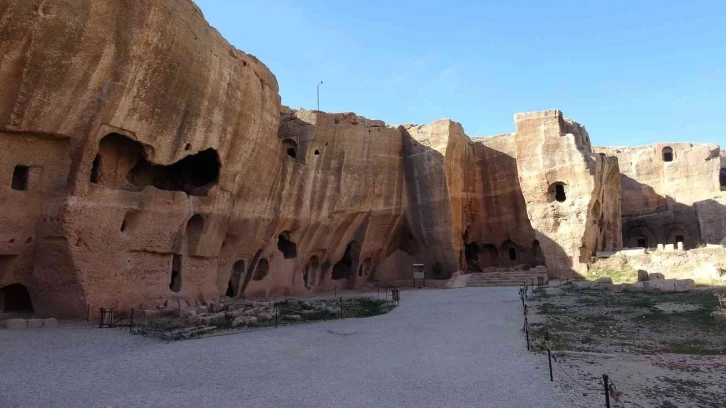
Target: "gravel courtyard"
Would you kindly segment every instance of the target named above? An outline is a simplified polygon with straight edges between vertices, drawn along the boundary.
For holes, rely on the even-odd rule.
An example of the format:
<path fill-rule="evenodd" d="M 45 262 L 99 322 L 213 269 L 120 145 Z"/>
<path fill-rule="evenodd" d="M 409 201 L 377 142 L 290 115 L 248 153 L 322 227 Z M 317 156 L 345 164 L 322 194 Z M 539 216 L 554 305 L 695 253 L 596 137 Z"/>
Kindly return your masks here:
<path fill-rule="evenodd" d="M 349 319 L 258 330 L 253 332 L 169 343 L 131 335 L 123 329 L 100 329 L 88 326 L 76 326 L 18 331 L 0 330 L 0 407 L 366 407 L 567 407 L 573 404 L 548 380 L 546 358 L 526 352 L 521 330 L 521 307 L 516 288 L 466 288 L 454 290 L 424 290 L 403 292 L 400 306 L 388 314 L 365 319 Z"/>

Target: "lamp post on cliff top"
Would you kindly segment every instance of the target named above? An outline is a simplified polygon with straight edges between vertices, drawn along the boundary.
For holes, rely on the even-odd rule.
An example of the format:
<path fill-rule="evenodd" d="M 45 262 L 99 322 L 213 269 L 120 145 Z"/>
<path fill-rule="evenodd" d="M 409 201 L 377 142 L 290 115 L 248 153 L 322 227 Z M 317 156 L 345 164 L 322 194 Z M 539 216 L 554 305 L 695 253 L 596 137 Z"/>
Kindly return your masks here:
<path fill-rule="evenodd" d="M 317 85 L 317 109 L 319 112 L 320 108 L 320 85 L 324 84 L 323 83 L 323 81 L 319 81 L 321 82 Z"/>

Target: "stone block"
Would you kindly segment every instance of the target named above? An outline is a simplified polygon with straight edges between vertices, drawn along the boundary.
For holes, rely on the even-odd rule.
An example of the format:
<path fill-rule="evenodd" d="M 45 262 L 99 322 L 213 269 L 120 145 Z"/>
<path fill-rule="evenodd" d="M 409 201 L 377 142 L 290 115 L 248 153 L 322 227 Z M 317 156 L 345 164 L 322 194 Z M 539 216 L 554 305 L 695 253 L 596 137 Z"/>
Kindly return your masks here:
<path fill-rule="evenodd" d="M 684 249 L 684 243 L 682 242 L 678 242 L 677 244 L 677 248 L 679 251 L 683 251 Z"/>
<path fill-rule="evenodd" d="M 564 295 L 565 293 L 562 289 L 555 287 L 545 287 L 544 290 L 545 295 L 552 296 L 557 296 Z"/>
<path fill-rule="evenodd" d="M 43 327 L 43 319 L 27 319 L 27 327 L 30 328 L 38 328 Z"/>
<path fill-rule="evenodd" d="M 576 290 L 577 289 L 591 289 L 594 284 L 594 282 L 586 281 L 576 281 L 572 283 Z"/>
<path fill-rule="evenodd" d="M 664 245 L 662 244 L 658 244 L 657 247 L 657 251 L 664 251 Z"/>
<path fill-rule="evenodd" d="M 675 251 L 675 246 L 672 244 L 668 244 L 664 246 L 664 250 L 667 252 L 670 252 Z"/>
<path fill-rule="evenodd" d="M 642 283 L 646 292 L 655 293 L 663 293 L 686 292 L 695 288 L 695 282 L 691 279 L 666 279 L 662 280 L 655 280 Z"/>
<path fill-rule="evenodd" d="M 27 320 L 25 319 L 8 319 L 6 322 L 6 328 L 10 330 L 20 330 L 25 329 L 28 327 Z"/>
<path fill-rule="evenodd" d="M 43 319 L 43 326 L 46 327 L 56 327 L 58 326 L 58 322 L 57 319 L 53 318 L 45 318 L 47 319 Z"/>
<path fill-rule="evenodd" d="M 609 291 L 615 293 L 620 293 L 624 291 L 625 289 L 625 284 L 613 284 L 608 287 L 608 289 Z"/>
<path fill-rule="evenodd" d="M 624 291 L 627 292 L 644 292 L 645 290 L 644 286 L 644 282 L 640 282 L 636 283 L 630 284 L 625 284 L 624 287 Z"/>
<path fill-rule="evenodd" d="M 638 275 L 638 282 L 644 282 L 649 280 L 649 275 L 647 271 L 645 270 L 639 270 L 637 271 Z"/>
<path fill-rule="evenodd" d="M 649 273 L 648 276 L 648 280 L 664 280 L 665 278 L 665 276 L 661 273 Z"/>

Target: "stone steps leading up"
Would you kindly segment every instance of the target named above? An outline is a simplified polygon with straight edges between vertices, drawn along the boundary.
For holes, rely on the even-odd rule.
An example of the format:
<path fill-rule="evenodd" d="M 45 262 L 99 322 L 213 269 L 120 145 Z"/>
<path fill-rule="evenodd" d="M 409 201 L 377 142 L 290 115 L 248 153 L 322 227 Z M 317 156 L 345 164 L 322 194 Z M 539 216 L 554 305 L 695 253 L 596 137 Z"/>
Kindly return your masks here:
<path fill-rule="evenodd" d="M 543 277 L 547 282 L 548 277 L 547 268 L 534 268 L 529 270 L 523 271 L 493 272 L 479 272 L 471 273 L 466 287 L 506 286 L 521 286 L 526 282 L 527 285 L 537 285 L 539 277 Z"/>

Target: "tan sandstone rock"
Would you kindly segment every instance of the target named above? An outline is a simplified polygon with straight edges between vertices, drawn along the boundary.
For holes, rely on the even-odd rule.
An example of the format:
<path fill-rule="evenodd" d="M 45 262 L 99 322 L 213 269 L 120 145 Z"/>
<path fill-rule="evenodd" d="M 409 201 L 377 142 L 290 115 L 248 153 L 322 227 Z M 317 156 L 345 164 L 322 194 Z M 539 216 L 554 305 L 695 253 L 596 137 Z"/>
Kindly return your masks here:
<path fill-rule="evenodd" d="M 686 292 L 695 288 L 695 282 L 691 279 L 665 279 L 663 280 L 654 280 L 643 282 L 643 287 L 646 292 L 662 293 L 673 292 Z"/>
<path fill-rule="evenodd" d="M 26 319 L 8 319 L 5 323 L 6 328 L 10 330 L 20 330 L 28 328 L 28 323 Z"/>

